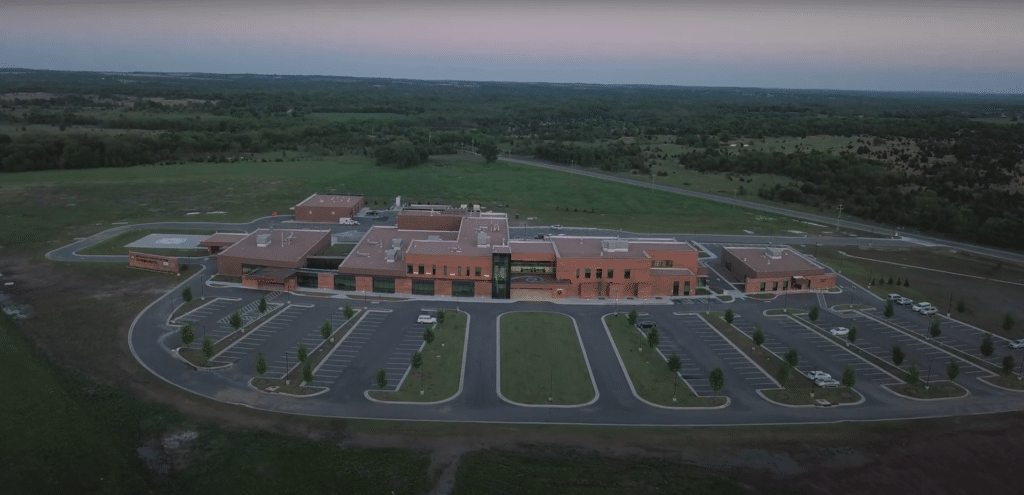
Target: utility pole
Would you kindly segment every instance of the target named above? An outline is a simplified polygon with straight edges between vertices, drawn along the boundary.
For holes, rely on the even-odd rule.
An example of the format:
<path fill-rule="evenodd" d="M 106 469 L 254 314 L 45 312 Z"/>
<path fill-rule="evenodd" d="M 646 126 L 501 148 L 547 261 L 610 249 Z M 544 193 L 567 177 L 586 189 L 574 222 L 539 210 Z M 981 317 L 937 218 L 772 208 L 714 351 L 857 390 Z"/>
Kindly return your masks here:
<path fill-rule="evenodd" d="M 836 232 L 838 235 L 840 228 L 840 220 L 842 211 L 845 205 L 841 204 L 838 207 L 838 212 L 836 226 Z"/>

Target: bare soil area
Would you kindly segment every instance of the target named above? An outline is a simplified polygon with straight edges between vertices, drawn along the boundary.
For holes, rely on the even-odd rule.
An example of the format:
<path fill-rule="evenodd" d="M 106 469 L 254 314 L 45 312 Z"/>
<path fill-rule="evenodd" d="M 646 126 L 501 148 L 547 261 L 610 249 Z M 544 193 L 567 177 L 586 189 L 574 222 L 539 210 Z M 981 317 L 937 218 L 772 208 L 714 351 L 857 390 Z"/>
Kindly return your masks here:
<path fill-rule="evenodd" d="M 16 281 L 12 296 L 35 307 L 38 317 L 26 322 L 23 329 L 54 362 L 129 391 L 139 399 L 169 404 L 196 421 L 210 421 L 229 428 L 267 430 L 310 439 L 337 441 L 355 447 L 396 447 L 431 450 L 435 454 L 430 476 L 438 483 L 435 493 L 448 492 L 461 454 L 488 447 L 527 452 L 540 446 L 562 446 L 616 458 L 656 457 L 677 460 L 715 471 L 746 483 L 753 491 L 772 493 L 1014 493 L 1023 485 L 1013 474 L 1024 447 L 1024 414 L 1016 413 L 899 422 L 781 427 L 663 428 L 631 428 L 404 423 L 315 419 L 262 412 L 216 403 L 167 385 L 137 364 L 127 348 L 127 331 L 135 315 L 158 295 L 178 283 L 179 278 L 130 270 L 120 265 L 55 264 L 6 253 L 0 264 L 6 281 Z"/>

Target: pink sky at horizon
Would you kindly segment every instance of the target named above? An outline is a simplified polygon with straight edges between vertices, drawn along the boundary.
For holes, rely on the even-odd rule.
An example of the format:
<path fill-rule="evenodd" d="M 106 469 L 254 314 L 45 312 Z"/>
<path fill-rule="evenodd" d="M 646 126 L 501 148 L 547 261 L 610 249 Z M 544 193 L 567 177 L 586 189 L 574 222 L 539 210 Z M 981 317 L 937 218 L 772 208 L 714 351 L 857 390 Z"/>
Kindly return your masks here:
<path fill-rule="evenodd" d="M 550 4 L 465 4 L 452 8 L 439 3 L 301 3 L 284 6 L 269 2 L 226 2 L 211 4 L 116 2 L 44 2 L 11 2 L 0 10 L 0 27 L 7 48 L 0 47 L 0 65 L 58 69 L 62 56 L 77 66 L 95 64 L 95 70 L 111 70 L 103 63 L 133 66 L 138 70 L 197 71 L 227 57 L 246 72 L 285 73 L 311 65 L 288 58 L 322 59 L 322 67 L 344 66 L 346 61 L 408 69 L 414 79 L 417 60 L 435 68 L 448 66 L 493 71 L 503 63 L 521 67 L 524 71 L 562 64 L 604 73 L 648 67 L 655 71 L 687 64 L 764 68 L 781 71 L 796 68 L 891 71 L 933 70 L 1024 72 L 1024 7 L 990 2 L 970 5 L 945 2 L 911 2 L 906 4 L 831 2 L 790 2 L 782 5 L 736 4 L 729 6 L 651 2 L 629 5 L 572 3 Z M 19 57 L 19 46 L 33 58 Z M 689 84 L 685 77 L 672 84 Z"/>

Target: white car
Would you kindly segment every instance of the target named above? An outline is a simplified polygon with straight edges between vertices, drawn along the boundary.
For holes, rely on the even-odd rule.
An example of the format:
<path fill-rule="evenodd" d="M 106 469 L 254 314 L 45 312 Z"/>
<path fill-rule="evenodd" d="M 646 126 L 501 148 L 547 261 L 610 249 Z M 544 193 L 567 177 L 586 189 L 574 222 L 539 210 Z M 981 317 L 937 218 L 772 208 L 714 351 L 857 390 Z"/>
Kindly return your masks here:
<path fill-rule="evenodd" d="M 822 371 L 810 371 L 806 372 L 806 376 L 812 380 L 825 379 L 832 379 L 831 375 Z"/>
<path fill-rule="evenodd" d="M 350 218 L 340 218 L 338 222 L 342 225 L 359 225 L 359 222 Z"/>
<path fill-rule="evenodd" d="M 436 317 L 431 315 L 426 314 L 422 314 L 417 318 L 417 323 L 424 324 L 435 324 L 437 321 Z"/>
<path fill-rule="evenodd" d="M 830 332 L 833 336 L 845 336 L 849 334 L 849 329 L 845 327 L 837 327 L 831 329 Z"/>
<path fill-rule="evenodd" d="M 897 304 L 905 306 L 910 305 L 912 305 L 914 301 L 912 299 L 905 297 L 901 297 L 895 301 Z"/>
<path fill-rule="evenodd" d="M 928 302 L 919 302 L 914 304 L 911 308 L 913 310 L 917 312 L 921 312 L 923 310 L 932 307 L 932 304 Z"/>
<path fill-rule="evenodd" d="M 931 315 L 936 314 L 938 310 L 933 306 L 920 310 L 921 315 Z"/>
<path fill-rule="evenodd" d="M 562 225 L 553 225 L 552 224 L 551 229 L 558 230 L 562 229 Z"/>
<path fill-rule="evenodd" d="M 841 383 L 833 379 L 830 378 L 826 379 L 818 379 L 814 380 L 815 385 L 825 388 L 838 387 Z"/>
<path fill-rule="evenodd" d="M 896 293 L 892 293 L 887 295 L 888 299 L 888 300 L 896 302 L 897 300 L 902 298 L 902 296 Z"/>
<path fill-rule="evenodd" d="M 1008 347 L 1012 349 L 1020 349 L 1024 348 L 1024 339 L 1017 339 L 1019 340 L 1015 340 L 1008 343 Z"/>

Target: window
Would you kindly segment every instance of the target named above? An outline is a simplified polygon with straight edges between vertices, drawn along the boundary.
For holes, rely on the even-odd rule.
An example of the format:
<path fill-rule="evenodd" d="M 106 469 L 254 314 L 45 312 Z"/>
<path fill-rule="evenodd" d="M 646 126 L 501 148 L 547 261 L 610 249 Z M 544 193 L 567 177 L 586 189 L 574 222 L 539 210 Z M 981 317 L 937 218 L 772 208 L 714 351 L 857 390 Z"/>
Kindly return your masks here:
<path fill-rule="evenodd" d="M 480 275 L 481 277 L 481 267 L 475 267 L 475 276 L 479 277 Z"/>
<path fill-rule="evenodd" d="M 591 269 L 587 268 L 589 269 L 585 269 L 585 271 L 584 278 L 589 279 L 591 278 Z"/>
<path fill-rule="evenodd" d="M 419 265 L 418 268 L 418 274 L 422 275 L 425 274 L 425 269 L 424 265 Z"/>
<path fill-rule="evenodd" d="M 602 277 L 603 270 L 601 269 L 596 269 L 596 274 L 595 274 L 597 279 L 601 279 Z"/>
<path fill-rule="evenodd" d="M 447 265 L 444 265 L 442 275 L 445 276 L 449 276 L 449 271 L 448 273 Z"/>
<path fill-rule="evenodd" d="M 580 269 L 576 269 L 575 276 L 578 280 L 580 277 Z"/>
<path fill-rule="evenodd" d="M 766 288 L 766 283 L 761 281 L 759 291 L 762 292 L 764 292 Z"/>
<path fill-rule="evenodd" d="M 457 274 L 458 276 L 462 276 L 462 268 L 460 265 L 457 270 Z"/>
<path fill-rule="evenodd" d="M 432 265 L 431 274 L 432 275 L 436 275 L 436 265 Z"/>
<path fill-rule="evenodd" d="M 657 261 L 652 261 L 652 267 L 659 268 L 668 267 L 672 267 L 673 265 L 672 261 L 670 260 L 659 260 Z"/>
<path fill-rule="evenodd" d="M 772 291 L 777 291 L 779 286 L 779 285 L 778 281 L 774 281 Z"/>
<path fill-rule="evenodd" d="M 413 265 L 409 264 L 411 265 L 407 265 L 407 273 L 409 274 L 413 274 Z"/>
<path fill-rule="evenodd" d="M 783 281 L 783 291 L 788 290 L 789 281 L 787 280 L 788 281 Z"/>
<path fill-rule="evenodd" d="M 613 278 L 614 269 L 608 269 L 607 272 L 607 278 L 609 279 Z"/>
<path fill-rule="evenodd" d="M 624 272 L 624 278 L 626 279 L 630 279 L 631 271 L 630 269 L 625 269 Z"/>

